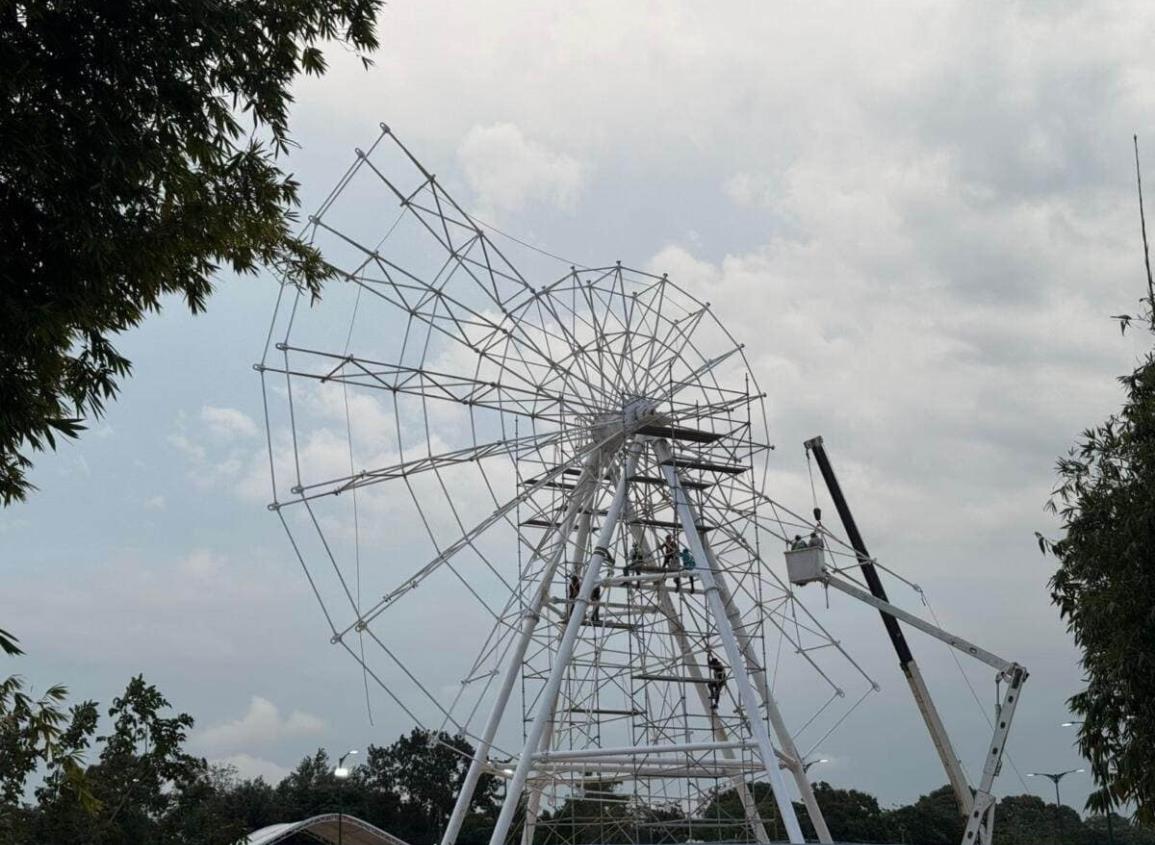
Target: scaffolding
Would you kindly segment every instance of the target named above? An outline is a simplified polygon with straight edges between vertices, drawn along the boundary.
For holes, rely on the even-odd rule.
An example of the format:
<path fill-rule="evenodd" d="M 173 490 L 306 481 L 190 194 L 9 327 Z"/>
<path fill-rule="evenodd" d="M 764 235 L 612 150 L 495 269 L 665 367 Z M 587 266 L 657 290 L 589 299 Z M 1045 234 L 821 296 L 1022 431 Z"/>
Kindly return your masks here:
<path fill-rule="evenodd" d="M 515 266 L 511 247 L 463 210 L 437 178 L 384 126 L 378 140 L 357 158 L 305 229 L 337 275 L 320 309 L 309 308 L 308 293 L 285 283 L 258 369 L 264 390 L 274 512 L 285 527 L 327 623 L 331 640 L 362 667 L 367 707 L 380 700 L 412 723 L 463 737 L 474 749 L 442 845 L 453 845 L 473 810 L 474 796 L 496 778 L 502 803 L 491 845 L 548 843 L 803 839 L 793 800 L 802 799 L 807 828 L 824 843 L 830 838 L 805 771 L 806 757 L 876 685 L 799 599 L 782 573 L 780 554 L 793 532 L 813 526 L 770 500 L 765 489 L 770 447 L 764 399 L 743 349 L 704 301 L 666 276 L 621 265 L 558 267 L 556 257 L 523 249 Z M 807 701 L 783 712 L 778 683 L 804 671 Z M 381 221 L 382 195 L 400 206 L 393 222 Z"/>

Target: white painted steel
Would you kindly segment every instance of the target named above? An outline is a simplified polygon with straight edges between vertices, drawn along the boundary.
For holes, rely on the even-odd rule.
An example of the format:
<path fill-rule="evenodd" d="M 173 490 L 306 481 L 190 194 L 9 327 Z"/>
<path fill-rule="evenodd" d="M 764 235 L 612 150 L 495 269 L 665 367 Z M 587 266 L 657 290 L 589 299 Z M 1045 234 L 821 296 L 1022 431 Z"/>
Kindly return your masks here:
<path fill-rule="evenodd" d="M 539 818 L 542 798 L 542 783 L 530 784 L 530 793 L 526 805 L 526 813 L 522 831 L 522 845 L 533 845 L 537 822 Z M 581 571 L 585 564 L 585 555 L 592 517 L 589 507 L 583 507 L 575 540 L 573 544 L 574 554 L 573 559 L 574 571 Z M 556 699 L 550 706 L 550 719 L 542 738 L 540 748 L 548 748 L 552 740 L 556 715 L 557 704 Z M 598 474 L 594 474 L 591 478 L 596 478 Z M 572 613 L 572 607 L 568 611 Z"/>
<path fill-rule="evenodd" d="M 472 759 L 441 841 L 443 845 L 452 845 L 455 841 L 470 805 L 481 773 L 488 760 L 491 745 L 505 713 L 513 688 L 520 674 L 522 661 L 530 644 L 544 604 L 548 599 L 558 563 L 568 549 L 568 545 L 563 539 L 543 573 L 533 603 L 524 613 L 521 632 L 516 646 L 506 665 L 502 685 Z M 576 494 L 571 499 L 558 534 L 564 539 L 588 498 Z M 596 453 L 587 459 L 579 489 L 591 487 L 601 471 Z"/>
<path fill-rule="evenodd" d="M 949 645 L 954 648 L 991 666 L 1007 677 L 1016 665 L 960 637 L 954 635 L 890 603 L 878 598 L 857 586 L 828 573 L 823 580 L 823 583 L 877 608 L 903 622 Z"/>
<path fill-rule="evenodd" d="M 513 778 L 509 781 L 504 802 L 490 840 L 490 845 L 503 845 L 507 836 L 530 770 L 533 754 L 540 746 L 553 704 L 558 694 L 564 672 L 573 653 L 575 643 L 595 584 L 600 580 L 601 568 L 604 562 L 629 490 L 629 478 L 636 470 L 640 447 L 636 442 L 628 447 L 613 500 L 608 509 L 597 538 L 595 549 L 584 574 L 561 642 L 551 668 L 550 675 L 540 699 L 540 706 L 527 733 L 525 742 Z"/>
<path fill-rule="evenodd" d="M 737 642 L 725 604 L 719 592 L 717 581 L 705 549 L 703 537 L 697 526 L 689 500 L 681 488 L 673 461 L 673 454 L 666 440 L 659 439 L 654 441 L 655 452 L 671 492 L 675 510 L 682 525 L 687 547 L 696 560 L 702 562 L 698 572 L 720 638 L 727 655 L 740 700 L 756 742 L 790 843 L 801 843 L 805 841 L 792 803 L 786 792 L 785 782 L 777 763 L 777 757 L 766 726 L 760 716 L 760 703 L 751 683 L 744 655 Z"/>
<path fill-rule="evenodd" d="M 623 757 L 645 757 L 649 756 L 702 751 L 743 750 L 756 746 L 747 741 L 726 741 L 722 742 L 696 742 L 662 745 L 643 745 L 584 749 L 548 752 L 543 752 L 533 755 L 534 762 L 543 763 L 558 761 Z"/>
<path fill-rule="evenodd" d="M 746 628 L 740 624 L 736 607 L 726 579 L 721 573 L 710 547 L 706 545 L 706 550 L 712 569 L 721 574 L 717 581 L 720 594 L 743 654 L 753 668 L 752 675 L 760 693 L 772 727 L 782 749 L 780 753 L 793 777 L 820 842 L 825 844 L 832 842 L 831 834 L 815 796 L 802 759 L 770 688 L 766 672 L 758 663 L 756 653 Z"/>

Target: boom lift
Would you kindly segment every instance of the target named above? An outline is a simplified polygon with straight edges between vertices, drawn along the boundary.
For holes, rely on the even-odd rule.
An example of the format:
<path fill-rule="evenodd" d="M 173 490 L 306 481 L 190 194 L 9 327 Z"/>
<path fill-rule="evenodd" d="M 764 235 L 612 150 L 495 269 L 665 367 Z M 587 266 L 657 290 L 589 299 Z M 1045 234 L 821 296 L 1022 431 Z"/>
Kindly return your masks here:
<path fill-rule="evenodd" d="M 790 581 L 799 586 L 816 582 L 835 589 L 878 609 L 902 670 L 932 739 L 966 822 L 962 845 L 990 845 L 993 830 L 995 801 L 991 793 L 993 782 L 999 771 L 1006 741 L 1022 687 L 1028 676 L 1027 670 L 1020 664 L 1006 660 L 891 604 L 873 561 L 868 552 L 819 436 L 805 442 L 806 451 L 815 457 L 858 563 L 868 591 L 843 578 L 828 566 L 822 543 L 788 550 L 786 554 Z M 986 753 L 981 780 L 974 788 L 968 781 L 907 642 L 900 622 L 915 628 L 996 669 L 996 684 L 1006 683 L 1006 691 L 996 708 L 994 732 Z"/>

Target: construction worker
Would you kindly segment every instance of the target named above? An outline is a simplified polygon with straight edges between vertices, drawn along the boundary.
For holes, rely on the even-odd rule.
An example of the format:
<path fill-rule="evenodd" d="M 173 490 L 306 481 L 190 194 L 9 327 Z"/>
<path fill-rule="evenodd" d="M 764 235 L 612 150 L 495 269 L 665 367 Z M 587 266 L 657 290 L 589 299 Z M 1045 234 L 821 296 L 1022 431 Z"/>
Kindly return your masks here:
<path fill-rule="evenodd" d="M 644 554 L 640 544 L 636 540 L 633 544 L 627 565 L 624 568 L 624 573 L 627 577 L 632 573 L 640 576 L 644 562 Z M 640 580 L 635 583 L 635 587 L 640 589 L 641 584 Z"/>
<path fill-rule="evenodd" d="M 695 593 L 695 579 L 693 573 L 696 567 L 696 562 L 691 553 L 687 547 L 683 547 L 681 551 L 681 559 L 682 569 L 686 570 L 689 574 L 689 585 L 691 594 Z M 676 591 L 680 592 L 680 578 L 675 577 Z"/>
<path fill-rule="evenodd" d="M 591 593 L 591 601 L 592 611 L 590 617 L 590 621 L 595 624 L 600 624 L 600 602 L 602 589 L 600 584 L 595 584 Z"/>
<path fill-rule="evenodd" d="M 574 605 L 579 594 L 581 581 L 576 573 L 569 577 L 567 588 L 567 599 L 566 620 L 568 621 L 573 611 Z"/>
<path fill-rule="evenodd" d="M 707 649 L 707 664 L 710 674 L 710 680 L 707 682 L 712 710 L 716 710 L 718 706 L 722 692 L 725 688 L 726 676 L 726 669 L 723 663 L 713 654 L 712 650 Z"/>
<path fill-rule="evenodd" d="M 673 533 L 668 531 L 661 545 L 663 569 L 676 572 L 678 569 L 676 562 L 678 551 L 678 545 Z M 680 592 L 681 579 L 675 574 L 674 579 L 675 588 L 676 592 Z"/>

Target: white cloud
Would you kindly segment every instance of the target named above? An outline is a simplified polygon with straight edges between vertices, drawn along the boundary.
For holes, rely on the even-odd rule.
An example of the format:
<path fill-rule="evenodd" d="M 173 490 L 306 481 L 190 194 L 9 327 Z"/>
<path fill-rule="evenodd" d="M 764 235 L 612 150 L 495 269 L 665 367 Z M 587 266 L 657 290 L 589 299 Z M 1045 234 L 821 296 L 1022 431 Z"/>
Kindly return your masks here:
<path fill-rule="evenodd" d="M 220 574 L 224 568 L 226 562 L 224 557 L 209 550 L 201 549 L 192 552 L 180 562 L 179 566 L 182 573 L 194 579 L 203 580 L 214 578 Z"/>
<path fill-rule="evenodd" d="M 710 286 L 718 282 L 721 276 L 719 268 L 704 260 L 697 258 L 686 247 L 671 244 L 667 246 L 647 262 L 647 269 L 656 274 L 668 274 L 672 281 L 699 294 L 705 293 Z"/>
<path fill-rule="evenodd" d="M 225 439 L 248 438 L 258 435 L 258 428 L 256 424 L 248 415 L 237 409 L 224 407 L 216 407 L 207 405 L 201 408 L 200 419 L 205 423 L 210 434 Z"/>
<path fill-rule="evenodd" d="M 254 440 L 258 432 L 256 423 L 246 414 L 233 408 L 220 408 L 206 405 L 200 410 L 199 419 L 203 427 L 192 425 L 187 414 L 182 412 L 178 415 L 175 429 L 166 439 L 185 459 L 188 475 L 196 487 L 202 490 L 226 488 L 247 502 L 261 502 L 268 498 L 266 449 L 263 443 Z"/>
<path fill-rule="evenodd" d="M 282 546 L 270 551 L 256 539 L 233 557 L 214 549 L 199 549 L 180 555 L 146 554 L 136 549 L 88 550 L 78 571 L 61 580 L 59 567 L 71 565 L 72 560 L 24 574 L 9 585 L 12 598 L 12 627 L 33 642 L 47 643 L 89 666 L 115 666 L 130 653 L 132 666 L 185 665 L 192 674 L 222 671 L 249 664 L 256 654 L 268 667 L 295 665 L 296 658 L 281 650 L 292 640 L 298 650 L 309 635 L 296 620 L 298 615 L 316 607 Z M 35 597 L 49 595 L 57 612 L 48 616 L 39 610 Z"/>
<path fill-rule="evenodd" d="M 208 727 L 198 732 L 192 739 L 193 744 L 205 753 L 218 755 L 269 746 L 286 739 L 321 735 L 328 729 L 323 719 L 296 709 L 284 718 L 274 703 L 259 696 L 252 696 L 246 714 L 239 719 Z"/>
<path fill-rule="evenodd" d="M 585 169 L 579 161 L 569 155 L 552 151 L 540 143 L 525 137 L 518 126 L 507 122 L 483 126 L 474 126 L 465 135 L 458 149 L 458 159 L 470 188 L 475 192 L 481 213 L 498 213 L 514 211 L 531 202 L 545 202 L 564 210 L 573 210 L 585 182 Z"/>
<path fill-rule="evenodd" d="M 467 184 L 458 200 L 497 212 L 581 209 L 570 218 L 524 214 L 511 232 L 578 259 L 649 264 L 713 303 L 716 314 L 747 346 L 779 443 L 770 484 L 789 504 L 810 504 L 800 440 L 823 432 L 874 553 L 949 599 L 938 610 L 960 631 L 1026 662 L 1034 671 L 1015 743 L 1025 757 L 1051 753 L 1054 733 L 1029 727 L 1059 722 L 1063 700 L 1080 682 L 1073 651 L 1045 597 L 1049 562 L 1038 558 L 1030 531 L 1050 524 L 1040 508 L 1052 481 L 1053 460 L 1079 430 L 1119 403 L 1112 375 L 1127 370 L 1134 347 L 1105 319 L 1142 293 L 1128 138 L 1151 112 L 1155 77 L 1146 4 L 939 4 L 918 8 L 814 3 L 773 9 L 756 4 L 544 4 L 518 0 L 473 5 L 433 1 L 386 6 L 381 26 L 391 37 L 373 72 L 336 50 L 330 76 L 300 80 L 294 127 L 302 146 L 291 160 L 307 198 L 321 199 L 382 116 L 446 185 Z M 234 490 L 245 501 L 268 501 L 268 464 L 251 415 L 203 407 L 205 378 L 173 381 L 169 366 L 160 378 L 141 368 L 132 385 L 171 418 L 174 406 L 194 409 L 169 440 L 187 459 L 194 490 L 166 490 L 170 514 L 193 512 L 221 548 L 158 563 L 146 555 L 93 563 L 92 536 L 79 505 L 67 565 L 90 564 L 92 574 L 49 582 L 37 568 L 20 588 L 12 626 L 72 659 L 103 667 L 116 654 L 201 676 L 227 663 L 241 679 L 294 675 L 284 669 L 328 661 L 327 632 L 303 583 L 274 518 L 204 493 Z M 884 774 L 867 763 L 894 750 L 888 728 L 910 732 L 909 702 L 894 700 L 908 717 L 861 713 L 822 750 L 839 753 L 844 785 L 870 783 L 888 800 L 913 798 L 939 770 L 907 759 Z M 396 582 L 398 561 L 427 561 L 413 537 L 424 533 L 402 485 L 364 488 L 361 529 L 389 535 L 364 561 L 365 578 Z M 314 480 L 349 472 L 342 404 L 329 393 L 303 397 L 302 463 Z M 222 285 L 218 307 L 198 319 L 195 332 L 221 331 L 222 347 L 250 349 L 269 314 L 238 286 Z M 398 424 L 385 403 L 354 408 L 357 468 L 393 462 Z M 27 559 L 36 560 L 62 516 L 53 506 L 51 520 L 27 508 L 30 531 L 6 515 L 0 529 L 22 537 Z M 108 442 L 108 463 L 92 462 L 94 482 L 139 458 L 120 418 L 116 437 L 83 441 L 93 455 Z M 392 646 L 410 644 L 428 625 L 425 591 L 417 591 L 412 616 L 379 624 Z M 222 402 L 249 408 L 249 360 L 233 356 L 212 381 L 232 380 Z M 150 486 L 102 484 L 100 497 L 130 513 Z M 940 677 L 948 719 L 968 695 L 956 678 Z M 416 492 L 443 522 L 449 513 L 426 475 Z M 251 549 L 266 540 L 278 565 L 250 566 Z M 489 494 L 461 482 L 450 489 L 486 508 Z M 362 194 L 354 210 L 368 227 L 382 218 Z M 840 632 L 847 610 L 834 599 L 826 619 Z M 867 652 L 878 642 L 871 628 L 854 643 Z M 276 461 L 291 462 L 291 445 L 278 441 Z M 349 518 L 326 515 L 339 530 L 347 536 Z M 879 680 L 896 686 L 888 656 Z M 192 711 L 213 703 L 208 686 Z M 396 323 L 368 323 L 386 337 Z M 407 457 L 424 441 L 405 437 Z M 301 656 L 316 638 L 321 656 Z"/>
<path fill-rule="evenodd" d="M 262 778 L 271 785 L 275 785 L 289 775 L 291 770 L 274 762 L 247 754 L 241 753 L 212 759 L 210 763 L 232 767 L 241 779 L 251 779 Z"/>

